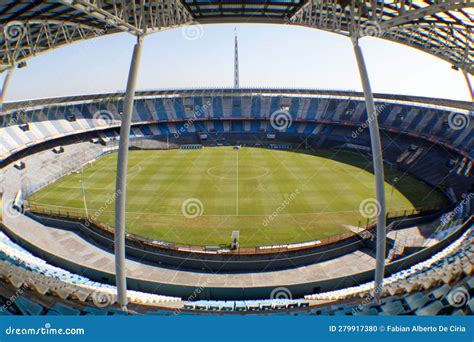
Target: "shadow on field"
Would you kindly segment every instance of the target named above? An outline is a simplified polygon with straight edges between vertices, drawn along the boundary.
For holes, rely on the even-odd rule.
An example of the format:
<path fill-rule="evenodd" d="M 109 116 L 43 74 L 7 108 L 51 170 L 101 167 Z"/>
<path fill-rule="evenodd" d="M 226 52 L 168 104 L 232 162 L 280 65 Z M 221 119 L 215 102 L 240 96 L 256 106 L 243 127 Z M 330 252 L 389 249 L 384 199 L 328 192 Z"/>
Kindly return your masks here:
<path fill-rule="evenodd" d="M 410 201 L 415 208 L 444 208 L 449 206 L 449 201 L 441 190 L 430 185 L 417 178 L 413 175 L 395 168 L 396 166 L 385 164 L 385 181 L 392 185 Z M 309 149 L 303 149 L 299 150 L 285 150 L 286 152 L 301 153 L 332 160 L 353 166 L 373 174 L 373 164 L 370 155 L 359 152 L 341 150 Z M 390 193 L 386 193 L 386 198 L 390 199 Z"/>

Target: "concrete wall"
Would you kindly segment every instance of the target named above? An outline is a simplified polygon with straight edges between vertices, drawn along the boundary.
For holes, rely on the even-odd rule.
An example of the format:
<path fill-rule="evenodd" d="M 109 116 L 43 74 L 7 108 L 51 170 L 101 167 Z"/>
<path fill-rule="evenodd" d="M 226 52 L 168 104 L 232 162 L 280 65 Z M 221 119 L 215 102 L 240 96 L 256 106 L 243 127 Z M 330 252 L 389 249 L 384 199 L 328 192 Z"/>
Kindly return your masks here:
<path fill-rule="evenodd" d="M 204 288 L 178 285 L 166 283 L 144 281 L 140 279 L 128 278 L 127 282 L 129 290 L 134 290 L 181 297 L 186 298 L 192 297 L 198 299 L 212 299 L 217 300 L 232 299 L 236 300 L 269 298 L 275 287 L 254 287 L 250 288 L 236 287 L 228 287 L 224 288 L 212 287 Z M 2 225 L 3 231 L 14 241 L 39 257 L 47 260 L 51 260 L 54 265 L 75 273 L 81 274 L 93 280 L 104 283 L 115 284 L 115 275 L 99 271 L 85 266 L 72 263 L 40 249 L 21 239 L 5 226 Z M 312 282 L 295 285 L 282 285 L 290 290 L 294 299 L 309 294 L 329 291 L 357 285 L 374 280 L 374 271 L 367 271 L 347 277 L 335 278 L 329 280 Z M 457 239 L 466 231 L 474 225 L 472 217 L 469 221 L 437 244 L 391 263 L 386 266 L 385 276 L 388 276 L 412 266 L 429 258 L 443 249 Z"/>

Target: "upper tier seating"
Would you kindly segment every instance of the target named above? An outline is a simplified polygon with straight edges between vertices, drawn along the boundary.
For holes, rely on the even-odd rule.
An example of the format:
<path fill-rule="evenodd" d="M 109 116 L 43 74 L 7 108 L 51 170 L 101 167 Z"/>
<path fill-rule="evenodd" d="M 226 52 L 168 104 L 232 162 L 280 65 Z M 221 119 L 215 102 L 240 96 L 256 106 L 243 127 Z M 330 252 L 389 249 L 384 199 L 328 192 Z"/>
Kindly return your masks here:
<path fill-rule="evenodd" d="M 241 120 L 269 120 L 272 114 L 279 111 L 284 113 L 293 123 L 306 122 L 341 123 L 356 126 L 366 125 L 367 115 L 362 101 L 354 100 L 296 97 L 289 100 L 283 96 L 253 95 L 249 97 L 213 97 L 211 102 L 205 95 L 195 96 L 191 99 L 178 97 L 137 99 L 132 119 L 133 123 L 170 122 L 161 129 L 152 128 L 150 132 L 145 126 L 133 127 L 132 137 L 151 135 L 181 134 L 195 133 L 198 126 L 208 132 L 219 131 L 252 132 L 271 131 L 272 127 L 267 124 L 254 125 L 251 121 L 246 122 Z M 123 101 L 110 101 L 88 102 L 80 104 L 52 105 L 41 108 L 28 108 L 8 113 L 0 117 L 0 161 L 9 155 L 32 144 L 72 134 L 120 126 L 120 114 L 123 109 Z M 379 109 L 379 121 L 382 128 L 403 132 L 408 132 L 429 139 L 436 137 L 457 148 L 472 154 L 474 149 L 474 120 L 468 120 L 468 126 L 463 129 L 453 129 L 446 124 L 451 111 L 446 109 L 379 101 L 377 105 Z M 284 128 L 281 132 L 312 134 L 319 134 L 320 129 L 310 126 L 303 126 L 294 124 Z M 224 119 L 240 119 L 232 125 Z M 213 120 L 204 125 L 198 121 L 203 119 Z M 106 141 L 113 137 L 106 133 L 102 138 Z M 28 130 L 21 129 L 27 124 Z"/>

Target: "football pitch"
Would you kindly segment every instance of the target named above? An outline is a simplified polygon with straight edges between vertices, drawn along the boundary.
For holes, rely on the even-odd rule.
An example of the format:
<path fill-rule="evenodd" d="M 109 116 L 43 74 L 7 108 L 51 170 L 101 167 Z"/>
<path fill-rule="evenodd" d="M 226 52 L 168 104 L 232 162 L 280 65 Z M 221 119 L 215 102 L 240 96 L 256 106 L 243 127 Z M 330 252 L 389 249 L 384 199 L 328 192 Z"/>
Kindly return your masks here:
<path fill-rule="evenodd" d="M 207 147 L 197 150 L 173 150 L 131 151 L 129 158 L 126 232 L 150 238 L 183 244 L 207 246 L 211 245 L 220 246 L 229 245 L 232 231 L 240 230 L 240 243 L 243 247 L 311 241 L 346 233 L 351 226 L 366 225 L 368 215 L 360 207 L 374 199 L 374 177 L 370 171 L 371 163 L 366 156 L 344 151 L 284 151 L 245 147 L 239 150 L 228 147 Z M 31 196 L 28 202 L 54 210 L 84 214 L 86 205 L 90 217 L 113 226 L 114 222 L 115 181 L 117 153 L 106 155 L 79 172 L 66 176 Z M 386 198 L 390 211 L 412 210 L 416 207 L 440 207 L 445 203 L 442 194 L 410 176 L 394 170 L 386 169 Z M 396 182 L 393 188 L 391 184 L 396 177 Z M 82 181 L 85 197 L 81 187 Z"/>

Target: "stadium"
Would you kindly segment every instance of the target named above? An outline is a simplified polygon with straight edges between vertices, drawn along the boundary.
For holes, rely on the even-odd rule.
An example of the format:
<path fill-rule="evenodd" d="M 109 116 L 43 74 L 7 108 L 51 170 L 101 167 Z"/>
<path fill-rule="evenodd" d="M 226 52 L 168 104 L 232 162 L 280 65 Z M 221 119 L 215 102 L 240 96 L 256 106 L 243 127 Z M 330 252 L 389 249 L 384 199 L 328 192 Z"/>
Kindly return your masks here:
<path fill-rule="evenodd" d="M 372 92 L 359 40 L 368 35 L 400 43 L 443 59 L 464 74 L 470 88 L 469 77 L 474 73 L 473 4 L 465 1 L 436 2 L 336 1 L 163 1 L 103 2 L 83 0 L 22 2 L 7 0 L 0 5 L 2 58 L 1 70 L 6 74 L 1 94 L 0 143 L 0 298 L 2 315 L 243 314 L 336 315 L 472 315 L 474 311 L 473 249 L 474 175 L 474 102 Z M 137 72 L 146 36 L 165 29 L 194 28 L 215 23 L 251 23 L 297 25 L 337 33 L 351 38 L 364 91 L 240 87 L 238 37 L 234 43 L 234 87 L 226 88 L 159 90 L 136 90 Z M 137 36 L 126 91 L 7 102 L 3 102 L 14 69 L 25 67 L 29 58 L 72 43 L 123 32 Z"/>

